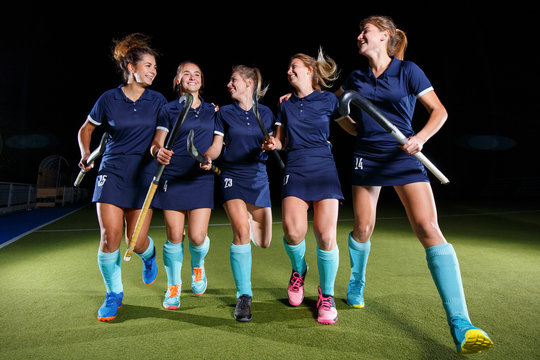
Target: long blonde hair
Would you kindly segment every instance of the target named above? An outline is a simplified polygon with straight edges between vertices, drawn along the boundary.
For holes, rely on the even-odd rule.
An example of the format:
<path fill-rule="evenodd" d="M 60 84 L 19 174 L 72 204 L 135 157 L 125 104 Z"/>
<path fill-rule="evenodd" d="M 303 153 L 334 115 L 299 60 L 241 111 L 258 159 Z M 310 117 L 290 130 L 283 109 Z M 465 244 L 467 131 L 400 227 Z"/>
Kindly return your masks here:
<path fill-rule="evenodd" d="M 316 60 L 314 57 L 301 53 L 296 54 L 290 59 L 289 65 L 294 59 L 298 59 L 303 62 L 305 66 L 311 69 L 313 74 L 312 79 L 312 87 L 320 92 L 324 88 L 328 88 L 332 87 L 332 82 L 336 80 L 339 76 L 339 72 L 335 61 L 323 53 L 322 48 L 319 48 L 318 54 Z"/>
<path fill-rule="evenodd" d="M 135 65 L 142 60 L 142 55 L 147 54 L 151 55 L 156 59 L 158 55 L 157 51 L 152 48 L 149 43 L 149 37 L 140 33 L 133 33 L 120 40 L 114 40 L 113 57 L 116 61 L 123 76 L 124 82 L 128 80 L 130 74 L 128 68 L 129 64 Z"/>
<path fill-rule="evenodd" d="M 387 52 L 389 56 L 395 56 L 397 59 L 402 60 L 404 59 L 404 55 L 408 42 L 405 32 L 397 28 L 394 22 L 390 17 L 386 16 L 370 16 L 361 21 L 360 28 L 363 29 L 367 23 L 371 24 L 375 26 L 381 31 L 389 31 L 390 35 L 389 40 L 387 44 Z"/>
<path fill-rule="evenodd" d="M 262 77 L 261 73 L 259 69 L 255 67 L 251 67 L 244 65 L 237 65 L 232 68 L 232 73 L 237 73 L 245 80 L 252 79 L 254 83 L 258 98 L 262 98 L 266 93 L 269 87 L 269 84 L 263 88 L 262 82 Z"/>

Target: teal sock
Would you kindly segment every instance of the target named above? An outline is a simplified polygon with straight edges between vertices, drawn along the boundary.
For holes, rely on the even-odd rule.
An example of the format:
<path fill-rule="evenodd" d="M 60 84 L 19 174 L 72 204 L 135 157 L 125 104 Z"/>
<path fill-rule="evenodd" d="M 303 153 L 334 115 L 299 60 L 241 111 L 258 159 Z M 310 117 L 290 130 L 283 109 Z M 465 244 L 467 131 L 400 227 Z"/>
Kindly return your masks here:
<path fill-rule="evenodd" d="M 118 293 L 123 292 L 123 286 L 121 278 L 121 262 L 120 249 L 118 249 L 111 253 L 106 253 L 98 250 L 97 258 L 98 266 L 102 275 L 106 288 L 106 292 L 113 292 Z"/>
<path fill-rule="evenodd" d="M 183 260 L 183 242 L 176 244 L 174 244 L 167 240 L 163 247 L 163 260 L 165 269 L 167 276 L 167 286 L 182 285 L 181 275 L 181 271 Z"/>
<path fill-rule="evenodd" d="M 206 256 L 209 250 L 210 242 L 210 240 L 207 235 L 203 244 L 199 246 L 195 246 L 190 243 L 189 244 L 189 248 L 191 256 L 191 266 L 194 267 L 201 267 L 204 263 L 205 256 Z"/>
<path fill-rule="evenodd" d="M 148 235 L 149 243 L 149 244 L 147 248 L 143 253 L 139 254 L 138 254 L 141 258 L 146 260 L 151 258 L 154 256 L 154 252 L 155 248 L 154 247 L 154 243 L 151 237 L 149 236 Z"/>
<path fill-rule="evenodd" d="M 427 263 L 443 304 L 449 325 L 452 317 L 458 316 L 466 320 L 470 321 L 466 304 L 460 272 L 459 265 L 456 254 L 452 245 L 448 243 L 444 243 L 426 249 L 426 255 Z"/>
<path fill-rule="evenodd" d="M 283 237 L 283 241 L 286 252 L 290 259 L 293 270 L 297 272 L 302 275 L 306 272 L 307 266 L 305 259 L 305 239 L 300 243 L 296 245 L 291 245 L 286 242 L 285 237 Z"/>
<path fill-rule="evenodd" d="M 319 273 L 320 281 L 320 285 L 322 294 L 334 296 L 334 285 L 337 272 L 339 264 L 339 250 L 337 244 L 332 250 L 328 251 L 322 250 L 317 246 L 316 253 L 317 251 L 317 261 Z"/>
<path fill-rule="evenodd" d="M 230 249 L 230 259 L 231 267 L 237 291 L 236 296 L 239 297 L 244 294 L 252 296 L 251 281 L 251 269 L 252 265 L 251 244 L 249 243 L 244 245 L 239 245 L 231 244 Z"/>
<path fill-rule="evenodd" d="M 359 283 L 363 287 L 365 284 L 365 280 L 366 268 L 370 251 L 371 243 L 368 239 L 368 242 L 360 243 L 354 240 L 351 234 L 349 234 L 348 242 L 349 254 L 351 266 L 351 271 L 350 280 Z"/>

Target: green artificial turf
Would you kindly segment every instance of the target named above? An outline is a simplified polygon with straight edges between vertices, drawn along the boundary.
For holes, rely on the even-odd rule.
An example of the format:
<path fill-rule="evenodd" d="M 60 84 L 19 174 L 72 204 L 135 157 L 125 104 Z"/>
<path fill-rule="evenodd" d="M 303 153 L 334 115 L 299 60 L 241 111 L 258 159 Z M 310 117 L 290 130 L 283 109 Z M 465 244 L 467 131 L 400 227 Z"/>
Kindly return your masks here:
<path fill-rule="evenodd" d="M 95 315 L 104 298 L 105 289 L 96 262 L 99 235 L 94 206 L 86 207 L 69 216 L 0 249 L 0 359 L 335 359 L 458 359 L 466 357 L 456 353 L 442 306 L 426 264 L 424 251 L 412 232 L 402 208 L 395 204 L 381 204 L 368 265 L 364 310 L 347 307 L 345 297 L 349 274 L 347 235 L 352 226 L 352 212 L 346 207 L 341 209 L 338 236 L 340 263 L 335 289 L 339 321 L 333 325 L 321 325 L 316 322 L 314 309 L 317 298 L 318 277 L 313 234 L 310 228 L 307 238 L 307 259 L 310 269 L 306 281 L 306 300 L 301 306 L 294 308 L 287 304 L 286 289 L 290 273 L 290 263 L 283 248 L 279 209 L 274 209 L 273 242 L 269 249 L 253 248 L 253 320 L 249 323 L 237 323 L 232 316 L 236 301 L 228 254 L 232 231 L 224 212 L 218 208 L 213 214 L 209 231 L 211 246 L 205 263 L 209 289 L 202 297 L 191 294 L 190 250 L 184 245 L 183 285 L 180 310 L 164 310 L 161 305 L 166 288 L 166 278 L 160 250 L 166 238 L 161 213 L 154 214 L 150 235 L 157 245 L 159 273 L 154 285 L 143 285 L 141 278 L 141 262 L 137 256 L 122 264 L 124 303 L 115 320 L 109 323 L 99 322 Z M 474 324 L 488 332 L 495 344 L 494 348 L 481 354 L 467 356 L 480 359 L 540 359 L 540 209 L 511 205 L 494 208 L 483 205 L 454 205 L 439 205 L 440 225 L 448 241 L 452 243 L 458 255 L 470 315 Z"/>

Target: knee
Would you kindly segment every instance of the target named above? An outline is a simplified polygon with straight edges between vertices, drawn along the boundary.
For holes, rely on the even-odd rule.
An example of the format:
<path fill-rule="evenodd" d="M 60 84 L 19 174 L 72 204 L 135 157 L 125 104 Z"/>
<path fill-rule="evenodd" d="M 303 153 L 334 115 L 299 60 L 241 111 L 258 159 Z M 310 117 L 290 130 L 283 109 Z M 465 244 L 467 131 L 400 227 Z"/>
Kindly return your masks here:
<path fill-rule="evenodd" d="M 438 223 L 435 221 L 430 219 L 415 223 L 413 226 L 415 232 L 420 240 L 429 239 L 433 239 L 438 238 L 442 236 Z"/>
<path fill-rule="evenodd" d="M 168 228 L 167 231 L 167 238 L 171 243 L 176 244 L 180 243 L 184 240 L 185 232 L 183 227 L 179 228 Z"/>
<path fill-rule="evenodd" d="M 362 242 L 366 242 L 370 239 L 374 229 L 374 224 L 369 223 L 367 224 L 355 224 L 352 234 L 354 239 L 355 240 L 362 243 Z"/>
<path fill-rule="evenodd" d="M 201 230 L 202 231 L 188 231 L 188 237 L 192 245 L 197 246 L 203 245 L 205 241 L 207 236 L 206 232 Z"/>
<path fill-rule="evenodd" d="M 245 224 L 237 225 L 233 230 L 234 238 L 233 242 L 237 245 L 241 245 L 248 244 L 251 240 L 251 233 L 249 223 L 246 222 Z"/>

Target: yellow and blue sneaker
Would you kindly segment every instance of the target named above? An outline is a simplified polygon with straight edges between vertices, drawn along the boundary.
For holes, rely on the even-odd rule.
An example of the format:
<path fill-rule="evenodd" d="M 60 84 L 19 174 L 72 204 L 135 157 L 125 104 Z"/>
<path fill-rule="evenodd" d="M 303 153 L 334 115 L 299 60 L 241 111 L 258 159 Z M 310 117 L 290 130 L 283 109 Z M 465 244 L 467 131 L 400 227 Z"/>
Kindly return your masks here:
<path fill-rule="evenodd" d="M 98 310 L 97 315 L 97 319 L 101 321 L 110 321 L 114 319 L 117 315 L 118 308 L 122 307 L 123 292 L 117 293 L 111 292 L 107 292 L 105 300 L 101 307 Z"/>
<path fill-rule="evenodd" d="M 142 274 L 143 282 L 148 285 L 152 284 L 155 280 L 156 279 L 158 270 L 156 262 L 156 255 L 155 246 L 152 258 L 147 259 L 141 258 L 143 263 L 143 267 Z"/>
<path fill-rule="evenodd" d="M 180 299 L 181 285 L 171 285 L 173 286 L 168 286 L 168 288 L 163 302 L 163 306 L 165 309 L 174 310 L 178 309 L 180 306 Z"/>
<path fill-rule="evenodd" d="M 207 278 L 206 278 L 204 265 L 203 265 L 199 267 L 192 267 L 192 290 L 195 295 L 202 295 L 206 291 L 207 285 Z"/>
<path fill-rule="evenodd" d="M 364 308 L 364 300 L 363 296 L 364 282 L 351 280 L 348 285 L 347 298 L 347 303 L 354 308 Z"/>
<path fill-rule="evenodd" d="M 469 321 L 460 317 L 455 317 L 451 319 L 450 330 L 454 341 L 456 345 L 457 352 L 463 354 L 471 354 L 480 352 L 492 348 L 494 344 L 487 334 L 482 330 L 473 326 Z"/>

